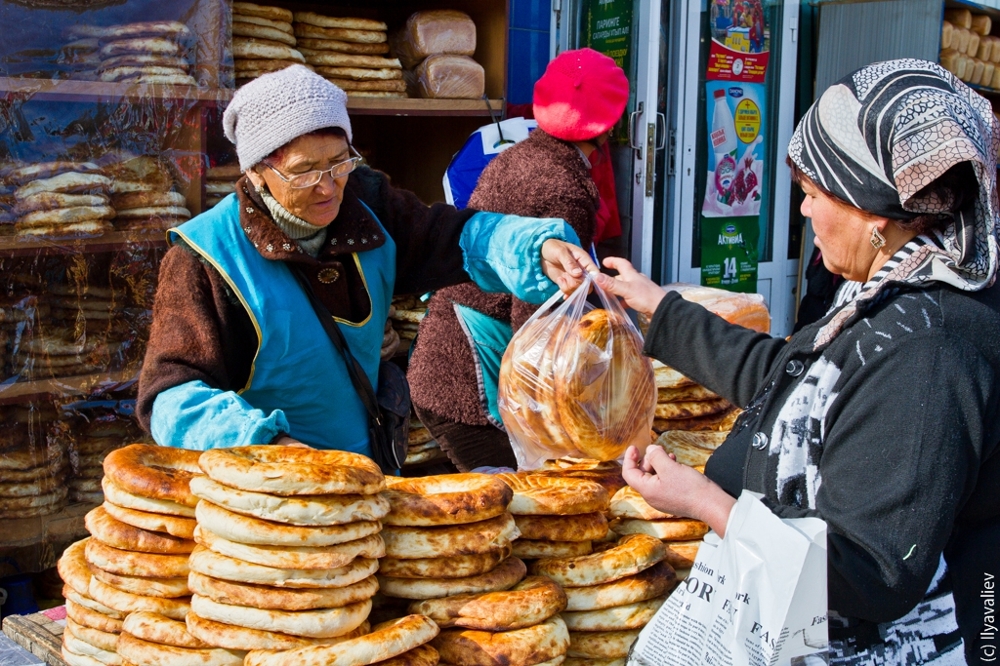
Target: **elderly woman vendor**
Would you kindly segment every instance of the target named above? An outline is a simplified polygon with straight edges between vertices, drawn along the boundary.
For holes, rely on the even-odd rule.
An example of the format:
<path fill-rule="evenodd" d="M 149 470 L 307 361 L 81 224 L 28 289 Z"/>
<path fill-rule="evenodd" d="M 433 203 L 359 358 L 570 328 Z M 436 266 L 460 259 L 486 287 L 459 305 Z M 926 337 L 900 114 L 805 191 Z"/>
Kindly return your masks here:
<path fill-rule="evenodd" d="M 138 418 L 158 444 L 199 450 L 240 445 L 295 442 L 371 455 L 367 412 L 347 373 L 345 360 L 326 333 L 295 273 L 303 275 L 320 301 L 335 317 L 351 352 L 375 387 L 383 330 L 393 293 L 422 293 L 471 279 L 488 291 L 506 290 L 539 304 L 559 287 L 570 289 L 593 267 L 571 227 L 561 220 L 526 218 L 424 205 L 412 193 L 394 188 L 385 175 L 364 166 L 351 146 L 352 134 L 343 91 L 301 65 L 256 78 L 236 92 L 223 117 L 226 136 L 234 143 L 244 177 L 237 183 L 237 193 L 169 233 L 172 244 L 161 265 L 149 343 L 139 382 Z"/>
<path fill-rule="evenodd" d="M 828 524 L 828 581 L 830 616 L 830 664 L 978 664 L 997 643 L 984 630 L 983 584 L 1000 576 L 1000 287 L 995 286 L 998 257 L 996 158 L 1000 142 L 991 104 L 935 63 L 899 59 L 862 68 L 826 90 L 801 121 L 788 148 L 794 175 L 805 196 L 800 211 L 812 221 L 826 267 L 854 283 L 826 316 L 786 339 L 774 339 L 733 325 L 649 281 L 620 258 L 605 261 L 621 275 L 596 279 L 638 311 L 652 314 L 645 351 L 745 408 L 727 441 L 710 457 L 704 476 L 671 460 L 660 448 L 626 453 L 624 476 L 654 507 L 703 520 L 722 535 L 735 499 L 746 488 L 763 494 L 765 503 L 780 517 L 819 516 Z"/>

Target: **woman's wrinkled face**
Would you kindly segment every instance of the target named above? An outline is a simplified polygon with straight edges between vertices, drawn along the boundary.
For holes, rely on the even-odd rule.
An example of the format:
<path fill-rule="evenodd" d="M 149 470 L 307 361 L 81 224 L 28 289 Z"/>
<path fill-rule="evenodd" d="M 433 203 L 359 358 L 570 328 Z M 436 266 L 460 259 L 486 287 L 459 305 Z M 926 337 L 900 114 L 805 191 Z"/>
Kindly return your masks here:
<path fill-rule="evenodd" d="M 865 212 L 836 200 L 818 188 L 812 181 L 804 177 L 800 186 L 805 196 L 800 207 L 801 215 L 811 218 L 815 237 L 814 243 L 820 249 L 824 264 L 828 270 L 849 280 L 864 282 L 868 280 L 870 270 L 878 253 L 870 243 L 871 231 L 876 219 Z"/>
<path fill-rule="evenodd" d="M 349 174 L 335 179 L 327 172 L 315 186 L 299 189 L 293 188 L 267 166 L 259 165 L 256 170 L 266 183 L 271 194 L 290 213 L 317 227 L 324 227 L 330 224 L 338 215 Z M 333 135 L 305 135 L 294 139 L 280 151 L 280 159 L 267 162 L 287 179 L 311 171 L 326 170 L 351 158 L 346 138 Z"/>

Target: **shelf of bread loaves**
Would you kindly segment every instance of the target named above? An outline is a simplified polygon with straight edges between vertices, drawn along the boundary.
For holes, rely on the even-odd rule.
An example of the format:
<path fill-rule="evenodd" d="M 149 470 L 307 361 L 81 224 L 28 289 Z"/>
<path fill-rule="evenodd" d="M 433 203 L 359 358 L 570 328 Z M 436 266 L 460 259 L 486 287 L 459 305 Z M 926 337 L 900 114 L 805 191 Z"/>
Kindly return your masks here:
<path fill-rule="evenodd" d="M 984 94 L 1000 94 L 1000 36 L 993 35 L 993 22 L 990 15 L 981 11 L 963 7 L 952 7 L 945 10 L 941 33 L 940 64 L 960 79 Z"/>
<path fill-rule="evenodd" d="M 0 252 L 7 256 L 41 252 L 56 253 L 101 252 L 135 244 L 153 247 L 166 247 L 165 233 L 161 230 L 126 230 L 109 232 L 96 236 L 60 238 L 31 237 L 0 233 Z"/>

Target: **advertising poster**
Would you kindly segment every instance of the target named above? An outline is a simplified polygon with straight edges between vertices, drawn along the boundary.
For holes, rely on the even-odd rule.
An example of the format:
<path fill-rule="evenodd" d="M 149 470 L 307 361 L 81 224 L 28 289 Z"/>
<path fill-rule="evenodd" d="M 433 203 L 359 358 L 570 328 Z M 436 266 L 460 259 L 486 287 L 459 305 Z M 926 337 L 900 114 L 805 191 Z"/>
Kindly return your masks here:
<path fill-rule="evenodd" d="M 701 284 L 737 292 L 752 293 L 756 291 L 758 261 L 759 217 L 707 218 L 703 216 L 701 220 Z"/>
<path fill-rule="evenodd" d="M 584 42 L 589 47 L 614 59 L 617 65 L 626 72 L 630 72 L 630 52 L 633 0 L 588 0 L 586 4 L 586 14 Z"/>
<path fill-rule="evenodd" d="M 768 65 L 770 46 L 770 28 L 761 0 L 710 0 L 710 17 L 711 41 L 706 79 L 763 83 Z"/>
<path fill-rule="evenodd" d="M 763 84 L 746 84 L 718 81 L 706 83 L 708 142 L 706 185 L 702 213 L 705 217 L 759 216 L 761 201 L 761 188 L 764 182 L 764 161 L 765 89 Z"/>

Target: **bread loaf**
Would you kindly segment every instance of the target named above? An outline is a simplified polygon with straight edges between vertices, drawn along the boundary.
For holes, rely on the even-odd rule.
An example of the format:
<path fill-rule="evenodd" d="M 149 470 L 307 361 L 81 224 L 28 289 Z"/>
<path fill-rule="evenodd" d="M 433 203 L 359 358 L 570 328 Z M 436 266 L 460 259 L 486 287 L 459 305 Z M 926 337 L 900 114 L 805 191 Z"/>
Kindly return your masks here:
<path fill-rule="evenodd" d="M 963 27 L 956 27 L 953 39 L 953 46 L 956 46 L 954 40 L 957 36 L 958 41 L 957 48 L 963 55 L 967 51 L 971 35 L 971 31 Z"/>
<path fill-rule="evenodd" d="M 976 85 L 980 85 L 982 83 L 982 79 L 984 68 L 984 64 L 981 60 L 975 59 L 973 67 L 973 72 L 969 80 L 969 82 Z"/>
<path fill-rule="evenodd" d="M 977 54 L 977 59 L 984 61 L 989 61 L 991 57 L 993 44 L 992 40 L 986 39 L 980 39 L 979 48 Z"/>
<path fill-rule="evenodd" d="M 989 35 L 992 26 L 990 16 L 985 14 L 977 14 L 972 16 L 970 28 L 976 33 L 980 35 Z"/>
<path fill-rule="evenodd" d="M 479 99 L 485 92 L 485 72 L 482 66 L 470 57 L 463 55 L 436 54 L 429 56 L 422 61 L 415 71 L 419 96 L 426 98 Z"/>
<path fill-rule="evenodd" d="M 476 26 L 470 17 L 463 12 L 452 10 L 431 10 L 416 12 L 409 17 L 403 29 L 393 35 L 391 44 L 394 52 L 408 69 L 411 69 L 428 56 L 436 54 L 474 55 L 476 48 Z"/>
<path fill-rule="evenodd" d="M 972 28 L 972 14 L 970 10 L 962 8 L 963 9 L 948 9 L 945 11 L 944 18 L 948 21 L 957 26 L 968 29 Z"/>
<path fill-rule="evenodd" d="M 978 53 L 979 45 L 981 41 L 981 36 L 973 31 L 969 31 L 969 43 L 965 53 L 971 57 L 975 57 Z"/>
<path fill-rule="evenodd" d="M 953 25 L 947 20 L 943 22 L 942 26 L 941 49 L 943 50 L 951 48 L 953 36 Z"/>

